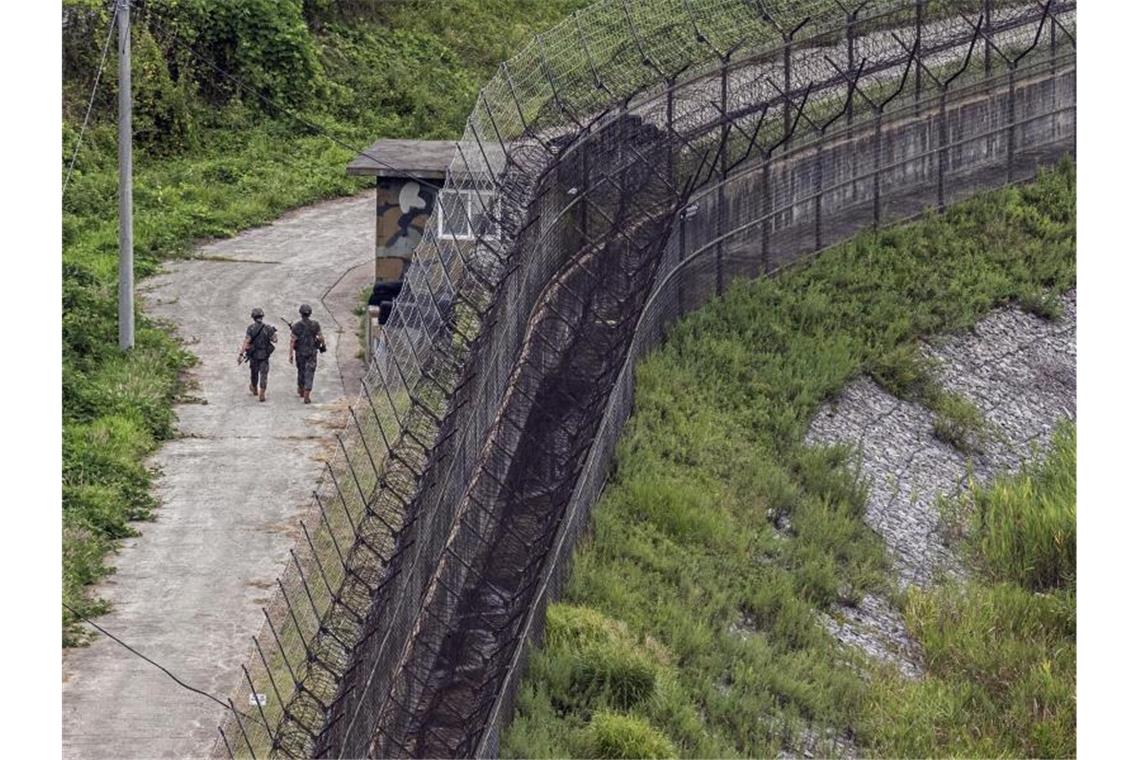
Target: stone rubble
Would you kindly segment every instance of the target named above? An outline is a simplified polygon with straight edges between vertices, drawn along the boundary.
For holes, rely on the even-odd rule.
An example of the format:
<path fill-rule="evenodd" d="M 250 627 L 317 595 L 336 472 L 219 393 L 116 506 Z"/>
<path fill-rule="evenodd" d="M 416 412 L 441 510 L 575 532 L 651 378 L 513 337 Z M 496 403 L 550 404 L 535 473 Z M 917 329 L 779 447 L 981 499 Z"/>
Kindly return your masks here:
<path fill-rule="evenodd" d="M 940 500 L 959 496 L 972 480 L 984 484 L 1000 473 L 1012 472 L 1046 445 L 1060 420 L 1075 418 L 1076 294 L 1073 290 L 1060 299 L 1061 314 L 1052 322 L 1009 306 L 993 312 L 969 331 L 924 347 L 924 352 L 939 363 L 938 381 L 946 390 L 964 395 L 980 409 L 990 430 L 980 444 L 980 452 L 967 456 L 934 436 L 934 413 L 919 404 L 898 399 L 864 376 L 852 382 L 833 403 L 820 409 L 809 426 L 806 442 L 819 445 L 848 444 L 855 447 L 855 465 L 869 487 L 865 519 L 886 543 L 901 588 L 929 586 L 943 578 L 962 578 L 967 571 L 949 545 L 940 517 Z M 901 614 L 882 596 L 867 595 L 856 606 L 836 605 L 820 621 L 841 642 L 860 649 L 874 659 L 894 664 L 905 677 L 921 677 L 922 665 L 917 645 L 907 635 Z"/>

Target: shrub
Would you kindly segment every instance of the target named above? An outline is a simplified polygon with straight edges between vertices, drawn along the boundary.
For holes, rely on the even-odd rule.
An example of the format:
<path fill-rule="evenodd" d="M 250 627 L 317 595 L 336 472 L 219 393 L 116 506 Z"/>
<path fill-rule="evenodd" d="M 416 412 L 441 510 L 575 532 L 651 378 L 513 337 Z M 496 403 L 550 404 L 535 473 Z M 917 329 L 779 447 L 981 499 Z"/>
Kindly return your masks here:
<path fill-rule="evenodd" d="M 678 756 L 676 750 L 670 741 L 641 718 L 609 712 L 602 712 L 594 715 L 588 728 L 590 755 L 599 758 L 673 758 Z"/>
<path fill-rule="evenodd" d="M 1026 465 L 1019 474 L 999 478 L 988 486 L 974 486 L 956 505 L 968 513 L 966 542 L 980 562 L 987 580 L 910 592 L 905 605 L 908 629 L 921 645 L 929 673 L 922 683 L 908 683 L 888 676 L 874 683 L 863 729 L 879 753 L 894 756 L 943 755 L 1069 757 L 1075 755 L 1076 606 L 1075 583 L 1075 425 L 1066 422 L 1057 428 L 1050 453 Z"/>
<path fill-rule="evenodd" d="M 959 755 L 965 756 L 1068 757 L 1075 756 L 1076 605 L 1072 591 L 1036 594 L 1009 582 L 989 586 L 979 583 L 945 587 L 929 592 L 911 591 L 906 602 L 907 627 L 922 646 L 929 674 L 921 682 L 908 682 L 884 672 L 872 687 L 862 734 L 869 739 L 875 754 L 900 757 Z"/>
<path fill-rule="evenodd" d="M 949 444 L 961 452 L 967 454 L 980 451 L 991 434 L 990 426 L 976 405 L 964 395 L 939 389 L 930 406 L 935 415 L 933 427 L 935 437 Z"/>
<path fill-rule="evenodd" d="M 901 399 L 923 403 L 929 402 L 938 394 L 939 388 L 936 375 L 938 365 L 934 359 L 921 352 L 915 342 L 909 342 L 900 345 L 880 356 L 873 358 L 868 367 L 868 373 L 884 390 Z"/>

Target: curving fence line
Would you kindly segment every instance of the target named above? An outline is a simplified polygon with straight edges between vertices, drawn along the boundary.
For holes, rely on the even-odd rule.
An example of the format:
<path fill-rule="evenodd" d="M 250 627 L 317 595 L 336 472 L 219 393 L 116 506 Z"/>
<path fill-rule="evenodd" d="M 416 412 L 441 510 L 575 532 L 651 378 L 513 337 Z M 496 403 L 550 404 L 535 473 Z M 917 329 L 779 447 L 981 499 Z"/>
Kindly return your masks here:
<path fill-rule="evenodd" d="M 633 365 L 662 338 L 669 323 L 721 293 L 733 278 L 769 275 L 868 226 L 894 222 L 988 189 L 1027 178 L 1075 147 L 1075 1 L 1039 0 L 603 0 L 535 39 L 483 89 L 456 152 L 438 208 L 468 216 L 475 241 L 441 238 L 429 223 L 333 457 L 313 495 L 312 507 L 234 694 L 217 750 L 230 756 L 492 756 L 512 706 L 528 643 L 540 637 L 545 608 L 568 574 L 571 550 L 603 485 L 618 435 L 633 406 Z M 451 193 L 477 199 L 474 207 L 446 201 Z"/>

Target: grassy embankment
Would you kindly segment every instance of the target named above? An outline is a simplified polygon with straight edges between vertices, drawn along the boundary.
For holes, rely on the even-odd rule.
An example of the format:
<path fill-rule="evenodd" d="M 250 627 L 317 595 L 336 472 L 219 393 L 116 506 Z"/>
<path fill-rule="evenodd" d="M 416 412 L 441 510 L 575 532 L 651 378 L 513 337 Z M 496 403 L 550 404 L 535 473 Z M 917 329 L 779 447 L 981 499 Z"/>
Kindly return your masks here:
<path fill-rule="evenodd" d="M 976 488 L 954 504 L 949 517 L 964 529 L 963 549 L 978 569 L 975 580 L 926 592 L 910 591 L 904 605 L 908 629 L 922 646 L 929 675 L 918 683 L 885 676 L 872 685 L 863 712 L 868 746 L 878 754 L 896 756 L 1075 757 L 1076 605 L 1076 427 L 1068 422 L 1055 433 L 1052 450 L 1017 475 L 1004 478 L 986 488 Z"/>
<path fill-rule="evenodd" d="M 1027 476 L 975 494 L 977 523 L 965 531 L 968 553 L 980 563 L 976 583 L 901 598 L 891 592 L 883 546 L 862 520 L 865 492 L 848 470 L 845 450 L 804 447 L 802 439 L 812 412 L 864 370 L 908 386 L 945 419 L 948 438 L 966 446 L 976 427 L 970 408 L 905 374 L 917 338 L 967 328 L 998 305 L 1016 300 L 1048 314 L 1056 296 L 1075 285 L 1075 169 L 1069 164 L 1025 186 L 990 193 L 904 227 L 863 235 L 776 279 L 734 284 L 726 295 L 678 323 L 663 346 L 639 366 L 636 407 L 619 446 L 617 469 L 593 515 L 593 533 L 578 548 L 564 601 L 548 611 L 545 645 L 533 653 L 503 753 L 517 757 L 766 756 L 801 747 L 806 733 L 841 737 L 879 755 L 1065 755 L 1073 752 L 1072 491 L 1072 453 L 1062 437 L 1059 455 Z M 816 621 L 820 610 L 872 591 L 885 592 L 905 609 L 909 627 L 923 646 L 930 673 L 922 682 L 908 683 L 836 644 Z M 1034 524 L 1021 518 L 1046 501 L 1058 520 Z"/>
<path fill-rule="evenodd" d="M 541 3 L 469 0 L 361 4 L 356 3 L 255 0 L 238 5 L 212 0 L 182 3 L 155 1 L 133 23 L 135 122 L 135 270 L 140 279 L 156 271 L 163 260 L 188 254 L 195 240 L 224 236 L 269 221 L 291 207 L 360 190 L 365 184 L 343 173 L 351 151 L 306 127 L 220 76 L 210 65 L 222 67 L 348 144 L 362 147 L 378 137 L 458 138 L 479 86 L 517 46 L 585 1 L 569 0 Z M 106 608 L 84 588 L 107 573 L 104 557 L 118 539 L 131 534 L 130 521 L 147 518 L 155 507 L 145 457 L 173 431 L 172 403 L 180 391 L 179 374 L 192 360 L 175 339 L 173 328 L 138 315 L 137 347 L 127 355 L 118 353 L 116 312 L 117 196 L 114 106 L 116 96 L 113 56 L 99 88 L 94 116 L 63 202 L 63 560 L 64 600 L 88 616 Z M 94 0 L 64 0 L 72 16 L 64 36 L 64 168 L 74 146 L 106 28 L 106 3 Z M 70 613 L 63 612 L 64 642 L 73 644 L 81 635 Z"/>

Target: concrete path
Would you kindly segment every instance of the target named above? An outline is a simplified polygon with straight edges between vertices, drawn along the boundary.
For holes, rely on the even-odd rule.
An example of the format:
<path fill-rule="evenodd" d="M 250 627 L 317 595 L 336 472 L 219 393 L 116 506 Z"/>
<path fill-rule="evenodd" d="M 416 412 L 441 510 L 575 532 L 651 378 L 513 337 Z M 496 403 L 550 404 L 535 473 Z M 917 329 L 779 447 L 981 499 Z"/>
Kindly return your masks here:
<path fill-rule="evenodd" d="M 236 685 L 276 577 L 280 574 L 326 454 L 364 370 L 359 358 L 358 317 L 352 314 L 361 290 L 372 283 L 374 198 L 367 193 L 291 212 L 271 225 L 202 247 L 193 259 L 174 263 L 140 286 L 150 314 L 173 322 L 201 363 L 192 370 L 190 395 L 199 401 L 177 406 L 179 437 L 164 444 L 152 461 L 162 471 L 155 484 L 161 505 L 154 522 L 136 524 L 141 535 L 126 541 L 113 563 L 117 569 L 96 591 L 114 606 L 98 623 L 193 686 L 225 699 Z M 66 758 L 175 758 L 207 756 L 213 747 L 223 710 L 209 699 L 184 690 L 158 670 L 106 638 L 98 637 L 87 647 L 63 652 L 63 745 Z M 295 319 L 300 302 L 310 302 L 331 349 L 320 357 L 311 407 L 303 405 L 295 394 L 295 373 L 288 363 L 288 331 L 277 315 Z M 280 329 L 278 349 L 272 358 L 267 403 L 248 394 L 248 366 L 236 367 L 238 349 L 253 306 L 260 306 Z"/>

